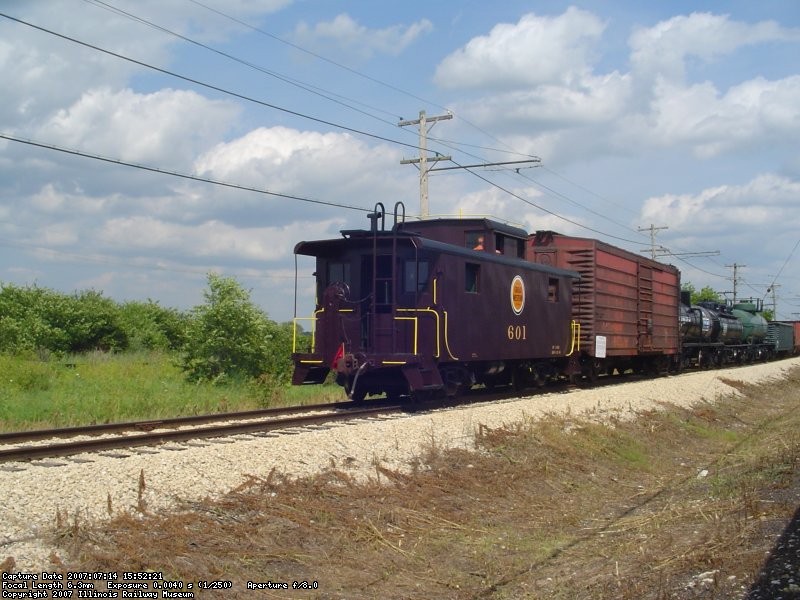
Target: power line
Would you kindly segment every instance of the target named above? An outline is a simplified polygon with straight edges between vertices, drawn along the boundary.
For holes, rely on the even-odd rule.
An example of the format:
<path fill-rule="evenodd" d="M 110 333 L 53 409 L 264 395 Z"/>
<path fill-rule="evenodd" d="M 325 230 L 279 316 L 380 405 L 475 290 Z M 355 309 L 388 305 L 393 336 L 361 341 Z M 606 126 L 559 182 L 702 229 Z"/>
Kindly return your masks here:
<path fill-rule="evenodd" d="M 30 23 L 0 12 L 2 17 L 80 45 L 132 63 L 212 90 L 319 123 L 394 144 L 413 148 L 419 151 L 420 147 L 315 117 L 253 98 L 125 56 Z M 4 136 L 8 139 L 109 162 L 238 189 L 294 199 L 363 211 L 367 209 L 276 193 L 231 183 L 213 180 L 153 167 L 148 167 L 63 148 L 48 144 Z M 95 5 L 102 6 L 177 37 L 272 76 L 276 77 L 312 93 L 316 93 L 310 87 L 208 46 L 116 8 L 100 0 L 94 0 Z M 194 0 L 189 0 L 196 4 L 304 52 L 377 83 L 424 101 L 428 101 L 403 90 L 333 61 L 236 19 Z M 603 232 L 549 210 L 497 184 L 467 168 L 468 172 L 509 195 L 562 220 L 602 236 L 634 244 L 638 242 Z M 604 216 L 539 182 L 524 177 L 538 186 L 597 215 Z M 467 124 L 503 145 L 508 146 L 500 140 L 459 116 Z M 704 270 L 684 260 L 687 264 L 700 271 L 716 277 L 723 277 Z M 337 101 L 320 93 L 325 99 Z M 360 110 L 365 115 L 381 120 Z M 444 144 L 448 140 L 436 140 Z M 615 224 L 628 228 L 612 220 Z M 345 104 L 349 108 L 356 109 Z"/>
<path fill-rule="evenodd" d="M 316 95 L 364 115 L 378 120 L 386 124 L 393 125 L 393 122 L 379 117 L 350 105 L 330 96 L 336 96 L 353 103 L 359 104 L 377 112 L 381 112 L 389 116 L 394 117 L 390 112 L 324 89 L 298 80 L 263 67 L 169 29 L 163 26 L 121 9 L 101 0 L 84 0 L 85 2 L 115 13 L 131 20 L 135 21 L 218 55 L 238 63 L 303 90 Z"/>
<path fill-rule="evenodd" d="M 419 146 L 405 143 L 308 115 L 256 99 L 161 68 L 48 29 L 0 12 L 2 17 L 65 40 L 140 66 L 234 97 L 326 125 L 391 143 L 420 150 Z M 270 192 L 236 184 L 221 182 L 157 168 L 134 164 L 68 149 L 49 144 L 2 135 L 7 139 L 104 161 L 142 169 L 249 191 L 253 191 L 305 201 L 342 207 L 341 205 Z M 638 243 L 620 237 L 611 235 L 584 225 L 544 208 L 497 184 L 469 169 L 464 169 L 480 179 L 522 201 L 558 218 L 593 232 L 610 238 L 633 243 Z M 348 207 L 358 210 L 368 211 L 362 208 Z"/>
<path fill-rule="evenodd" d="M 511 153 L 537 158 L 523 153 L 519 153 L 493 135 L 447 107 L 429 99 L 424 98 L 411 92 L 367 74 L 289 41 L 219 10 L 211 7 L 197 0 L 187 0 L 194 4 L 251 30 L 329 64 L 376 84 L 447 112 L 477 131 L 496 142 L 507 147 Z M 443 143 L 447 140 L 436 140 Z M 484 157 L 474 157 L 482 160 Z M 436 138 L 429 138 L 435 141 Z"/>
<path fill-rule="evenodd" d="M 295 49 L 308 55 L 344 70 L 350 73 L 387 88 L 420 101 L 424 103 L 432 105 L 447 111 L 448 109 L 405 90 L 361 72 L 336 61 L 328 57 L 321 55 L 250 24 L 217 9 L 211 7 L 197 0 L 188 0 L 192 3 L 251 30 Z"/>
<path fill-rule="evenodd" d="M 787 257 L 783 264 L 774 278 L 767 291 L 762 299 L 762 302 L 766 297 L 767 293 L 769 293 L 769 289 L 775 287 L 777 281 L 784 269 L 791 259 L 797 249 L 800 245 L 800 238 L 797 242 Z"/>
<path fill-rule="evenodd" d="M 51 30 L 11 16 L 0 12 L 1 16 L 18 23 L 65 40 L 131 63 L 214 91 L 298 117 L 339 129 L 360 135 L 410 148 L 419 149 L 416 145 L 410 144 L 316 117 L 260 100 L 211 84 L 126 56 Z"/>
<path fill-rule="evenodd" d="M 43 142 L 21 138 L 0 132 L 0 138 L 28 145 L 68 154 L 128 167 L 161 174 L 238 190 L 251 192 L 303 202 L 371 213 L 370 209 L 360 207 L 277 192 L 203 177 L 196 175 L 139 164 L 102 156 Z"/>

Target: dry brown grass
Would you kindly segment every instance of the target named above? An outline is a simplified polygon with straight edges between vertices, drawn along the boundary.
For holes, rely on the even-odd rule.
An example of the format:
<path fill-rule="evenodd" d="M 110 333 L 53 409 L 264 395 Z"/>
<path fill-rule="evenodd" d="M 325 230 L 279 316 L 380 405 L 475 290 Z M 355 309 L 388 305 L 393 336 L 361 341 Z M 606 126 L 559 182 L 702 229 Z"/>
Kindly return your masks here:
<path fill-rule="evenodd" d="M 249 482 L 220 501 L 197 503 L 176 514 L 150 514 L 146 507 L 95 528 L 67 521 L 57 530 L 65 569 L 85 571 L 158 569 L 169 579 L 188 581 L 219 579 L 235 582 L 232 591 L 197 593 L 197 597 L 249 598 L 246 581 L 317 581 L 319 589 L 299 592 L 257 592 L 257 598 L 490 598 L 605 599 L 729 598 L 741 595 L 756 575 L 771 544 L 797 506 L 800 451 L 800 373 L 795 372 L 785 381 L 760 387 L 738 386 L 743 395 L 688 410 L 643 413 L 637 421 L 604 425 L 557 417 L 516 427 L 480 431 L 476 452 L 430 447 L 408 473 L 395 472 L 377 465 L 373 482 L 358 483 L 334 464 L 317 477 L 293 481 L 278 473 Z"/>

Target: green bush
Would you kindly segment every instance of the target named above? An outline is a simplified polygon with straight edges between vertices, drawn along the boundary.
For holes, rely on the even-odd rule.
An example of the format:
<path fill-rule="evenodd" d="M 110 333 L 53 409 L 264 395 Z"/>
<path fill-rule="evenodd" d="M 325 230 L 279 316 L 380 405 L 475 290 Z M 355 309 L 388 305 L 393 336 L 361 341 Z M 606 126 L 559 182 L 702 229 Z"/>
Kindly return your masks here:
<path fill-rule="evenodd" d="M 119 307 L 113 300 L 103 297 L 100 292 L 86 291 L 67 295 L 36 286 L 22 287 L 4 283 L 0 288 L 0 351 L 14 353 L 36 352 L 77 353 L 95 350 L 125 350 L 128 345 L 128 338 L 119 321 Z"/>
<path fill-rule="evenodd" d="M 220 382 L 230 378 L 256 378 L 267 373 L 275 380 L 286 380 L 288 376 L 288 358 L 291 351 L 291 329 L 271 322 L 265 313 L 251 302 L 249 293 L 234 279 L 212 274 L 208 275 L 208 290 L 204 293 L 205 303 L 194 308 L 190 314 L 182 356 L 182 366 L 191 380 L 209 380 Z"/>
<path fill-rule="evenodd" d="M 182 346 L 185 337 L 186 317 L 179 311 L 161 306 L 156 302 L 149 300 L 145 302 L 134 301 L 123 303 L 120 308 L 120 322 L 127 336 L 130 350 L 138 351 L 145 350 L 160 350 L 164 351 L 178 349 Z"/>

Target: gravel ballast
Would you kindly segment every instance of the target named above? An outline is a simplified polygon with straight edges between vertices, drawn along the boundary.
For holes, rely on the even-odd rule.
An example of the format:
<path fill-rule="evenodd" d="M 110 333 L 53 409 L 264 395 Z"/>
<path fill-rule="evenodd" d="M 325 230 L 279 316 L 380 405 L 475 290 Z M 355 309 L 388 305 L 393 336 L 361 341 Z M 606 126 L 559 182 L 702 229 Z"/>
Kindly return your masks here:
<path fill-rule="evenodd" d="M 669 404 L 689 406 L 739 392 L 721 380 L 725 379 L 755 384 L 783 376 L 786 371 L 800 364 L 800 358 L 731 369 L 699 372 L 599 388 L 559 393 L 542 393 L 526 398 L 455 408 L 417 415 L 408 415 L 302 430 L 293 435 L 265 436 L 240 436 L 218 440 L 208 440 L 99 455 L 80 455 L 67 459 L 0 464 L 0 561 L 13 556 L 16 571 L 34 572 L 52 568 L 50 557 L 54 550 L 46 543 L 59 513 L 63 522 L 89 522 L 125 511 L 136 512 L 143 504 L 150 510 L 174 508 L 184 502 L 225 494 L 253 477 L 266 478 L 273 469 L 294 476 L 311 475 L 334 465 L 356 477 L 377 477 L 376 463 L 391 469 L 404 470 L 431 442 L 440 447 L 474 448 L 474 433 L 480 425 L 492 428 L 554 413 L 564 413 L 592 419 L 628 419 L 643 411 Z M 144 489 L 139 484 L 143 473 Z"/>

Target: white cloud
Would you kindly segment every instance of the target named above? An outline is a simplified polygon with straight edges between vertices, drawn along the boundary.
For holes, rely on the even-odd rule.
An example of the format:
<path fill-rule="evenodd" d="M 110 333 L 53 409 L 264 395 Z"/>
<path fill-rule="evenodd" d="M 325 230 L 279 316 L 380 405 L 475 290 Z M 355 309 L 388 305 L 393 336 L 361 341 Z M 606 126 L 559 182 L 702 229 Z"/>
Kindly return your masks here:
<path fill-rule="evenodd" d="M 497 24 L 488 35 L 474 38 L 465 45 L 445 58 L 436 69 L 435 82 L 444 88 L 453 89 L 524 87 L 547 83 L 569 84 L 587 73 L 593 60 L 593 54 L 605 28 L 604 23 L 592 13 L 570 6 L 563 15 L 547 17 L 530 14 L 523 16 L 517 24 Z"/>
<path fill-rule="evenodd" d="M 566 126 L 573 127 L 587 124 L 608 122 L 624 114 L 630 99 L 630 77 L 616 72 L 605 76 L 584 77 L 577 87 L 544 84 L 504 94 L 497 94 L 457 107 L 459 113 L 478 123 L 490 123 L 501 130 L 513 129 L 516 133 L 520 133 L 520 126 Z"/>
<path fill-rule="evenodd" d="M 687 16 L 681 15 L 662 22 L 650 28 L 639 28 L 630 36 L 631 62 L 634 70 L 644 77 L 660 76 L 675 81 L 684 81 L 687 57 L 695 57 L 705 62 L 711 62 L 743 46 L 778 41 L 800 41 L 800 30 L 783 28 L 774 21 L 764 21 L 754 24 L 733 21 L 726 15 L 717 15 L 706 13 L 693 13 Z"/>
<path fill-rule="evenodd" d="M 710 82 L 689 86 L 677 85 L 662 79 L 657 83 L 649 114 L 643 114 L 630 118 L 622 127 L 625 136 L 632 140 L 660 146 L 689 145 L 697 157 L 706 159 L 734 149 L 748 148 L 769 142 L 793 144 L 800 132 L 800 76 L 794 76 L 773 82 L 759 78 L 736 85 L 723 94 Z"/>
<path fill-rule="evenodd" d="M 225 101 L 209 100 L 192 91 L 164 89 L 150 94 L 138 94 L 129 89 L 115 91 L 105 88 L 87 90 L 78 101 L 68 108 L 60 110 L 38 128 L 36 135 L 43 139 L 72 148 L 79 148 L 93 153 L 126 160 L 175 167 L 189 164 L 192 157 L 218 139 L 240 112 L 234 104 Z"/>
<path fill-rule="evenodd" d="M 320 236 L 326 234 L 332 226 L 341 225 L 341 220 L 330 220 L 313 222 L 297 222 L 281 227 L 263 227 L 241 228 L 217 221 L 210 221 L 194 226 L 189 226 L 167 222 L 146 216 L 133 216 L 106 221 L 97 234 L 98 240 L 108 245 L 119 245 L 134 251 L 149 251 L 156 250 L 163 255 L 184 255 L 190 253 L 194 256 L 207 258 L 264 261 L 273 261 L 288 257 L 296 241 L 308 236 Z"/>
<path fill-rule="evenodd" d="M 368 203 L 398 195 L 405 187 L 391 173 L 401 174 L 400 153 L 385 146 L 371 147 L 346 133 L 325 133 L 302 131 L 279 126 L 270 128 L 259 128 L 233 141 L 219 144 L 200 157 L 195 164 L 196 171 L 219 179 L 239 182 L 268 189 L 273 192 L 286 193 L 363 207 L 367 198 Z"/>
<path fill-rule="evenodd" d="M 724 236 L 731 229 L 763 232 L 766 226 L 775 230 L 789 228 L 795 231 L 794 223 L 788 221 L 800 195 L 800 182 L 775 174 L 768 173 L 756 177 L 744 185 L 724 185 L 705 189 L 695 194 L 668 194 L 648 199 L 643 205 L 641 217 L 643 222 L 664 224 L 687 235 L 712 233 Z"/>
<path fill-rule="evenodd" d="M 53 184 L 48 183 L 37 193 L 31 196 L 30 206 L 40 213 L 63 214 L 77 215 L 98 213 L 108 206 L 113 202 L 113 198 L 105 197 L 91 197 L 79 190 L 72 194 L 59 192 Z"/>
<path fill-rule="evenodd" d="M 524 16 L 516 25 L 496 25 L 487 36 L 476 37 L 441 62 L 437 69 L 437 83 L 457 89 L 480 88 L 487 93 L 454 106 L 455 112 L 484 129 L 496 132 L 514 149 L 540 156 L 546 161 L 561 160 L 579 161 L 596 154 L 627 155 L 664 148 L 686 148 L 698 158 L 706 159 L 735 151 L 764 146 L 791 148 L 800 133 L 800 75 L 771 81 L 761 77 L 742 81 L 723 90 L 713 81 L 690 84 L 684 81 L 684 69 L 689 59 L 715 60 L 745 45 L 800 41 L 800 30 L 788 29 L 768 21 L 751 25 L 733 21 L 729 17 L 697 13 L 665 20 L 650 28 L 639 28 L 630 37 L 632 71 L 599 73 L 588 56 L 600 44 L 605 25 L 591 13 L 572 7 L 557 17 Z"/>
<path fill-rule="evenodd" d="M 332 47 L 338 50 L 345 50 L 353 56 L 365 59 L 377 53 L 397 56 L 424 34 L 430 33 L 433 29 L 432 23 L 425 18 L 408 26 L 396 25 L 381 29 L 370 29 L 360 24 L 344 12 L 328 22 L 320 22 L 312 27 L 305 22 L 299 22 L 293 34 L 293 38 L 296 43 L 307 48 L 320 48 Z"/>

